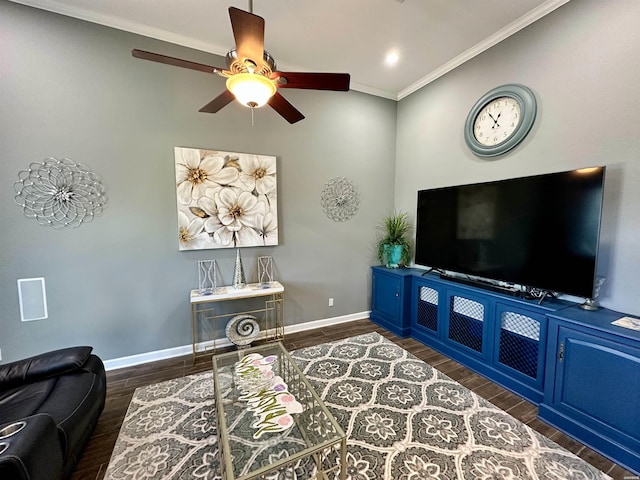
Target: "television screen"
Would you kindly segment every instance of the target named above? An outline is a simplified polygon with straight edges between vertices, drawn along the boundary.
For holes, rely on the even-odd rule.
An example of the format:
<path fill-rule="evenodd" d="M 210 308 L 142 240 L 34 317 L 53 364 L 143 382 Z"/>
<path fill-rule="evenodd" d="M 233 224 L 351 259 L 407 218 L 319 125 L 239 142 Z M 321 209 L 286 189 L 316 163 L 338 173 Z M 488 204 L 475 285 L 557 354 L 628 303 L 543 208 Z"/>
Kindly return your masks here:
<path fill-rule="evenodd" d="M 418 191 L 415 264 L 520 285 L 528 287 L 591 298 L 595 273 L 603 194 L 604 166 L 572 171 L 482 183 Z"/>

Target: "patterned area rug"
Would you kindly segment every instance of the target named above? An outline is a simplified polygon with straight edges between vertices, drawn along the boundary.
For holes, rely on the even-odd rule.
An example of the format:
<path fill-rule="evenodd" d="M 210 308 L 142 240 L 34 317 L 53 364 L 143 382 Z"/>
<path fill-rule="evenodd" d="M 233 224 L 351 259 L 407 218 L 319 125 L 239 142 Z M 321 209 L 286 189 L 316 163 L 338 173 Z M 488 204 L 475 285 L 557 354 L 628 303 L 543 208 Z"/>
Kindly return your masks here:
<path fill-rule="evenodd" d="M 372 333 L 292 352 L 294 358 L 348 435 L 347 478 L 351 480 L 395 479 L 399 480 L 452 479 L 571 480 L 609 479 L 606 475 L 376 333 Z M 125 418 L 105 476 L 106 480 L 153 480 L 219 479 L 213 401 L 213 381 L 211 373 L 203 373 L 137 389 Z M 314 474 L 305 463 L 285 472 L 276 473 L 268 478 L 287 480 L 308 478 Z M 284 449 L 273 454 L 276 459 L 287 453 Z"/>

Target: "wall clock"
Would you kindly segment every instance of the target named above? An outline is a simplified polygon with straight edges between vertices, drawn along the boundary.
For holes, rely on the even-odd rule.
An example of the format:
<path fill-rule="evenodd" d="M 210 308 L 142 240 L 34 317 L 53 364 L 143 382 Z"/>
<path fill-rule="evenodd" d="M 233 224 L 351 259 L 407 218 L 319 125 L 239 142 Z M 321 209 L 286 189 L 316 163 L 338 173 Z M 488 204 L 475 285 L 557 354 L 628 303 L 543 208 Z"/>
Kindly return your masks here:
<path fill-rule="evenodd" d="M 495 88 L 488 92 L 477 101 L 470 111 L 465 122 L 464 133 L 465 141 L 474 154 L 481 157 L 491 157 L 501 155 L 517 146 L 524 139 L 531 129 L 535 120 L 537 109 L 536 99 L 532 91 L 523 85 L 515 84 L 507 84 Z"/>

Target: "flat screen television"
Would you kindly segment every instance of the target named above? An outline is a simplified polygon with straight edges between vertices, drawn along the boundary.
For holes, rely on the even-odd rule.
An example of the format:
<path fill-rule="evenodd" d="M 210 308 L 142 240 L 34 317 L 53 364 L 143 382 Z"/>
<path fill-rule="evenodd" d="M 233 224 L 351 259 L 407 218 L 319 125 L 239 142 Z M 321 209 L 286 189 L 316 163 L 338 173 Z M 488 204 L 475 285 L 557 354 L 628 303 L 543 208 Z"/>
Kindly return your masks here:
<path fill-rule="evenodd" d="M 415 264 L 439 270 L 458 273 L 542 290 L 592 298 L 601 218 L 605 167 L 585 169 L 481 183 L 422 190 L 418 192 L 416 228 Z"/>

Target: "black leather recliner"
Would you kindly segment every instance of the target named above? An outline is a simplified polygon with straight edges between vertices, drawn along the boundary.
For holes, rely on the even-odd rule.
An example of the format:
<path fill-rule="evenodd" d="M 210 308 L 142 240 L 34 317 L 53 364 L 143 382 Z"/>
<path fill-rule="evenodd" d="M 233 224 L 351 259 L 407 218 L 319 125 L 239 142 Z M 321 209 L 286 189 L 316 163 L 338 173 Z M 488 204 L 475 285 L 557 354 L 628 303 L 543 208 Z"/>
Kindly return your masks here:
<path fill-rule="evenodd" d="M 103 363 L 100 358 L 92 354 L 92 347 L 69 347 L 0 366 L 0 479 L 23 480 L 48 480 L 69 479 L 96 425 L 105 403 L 106 389 L 106 376 Z"/>

